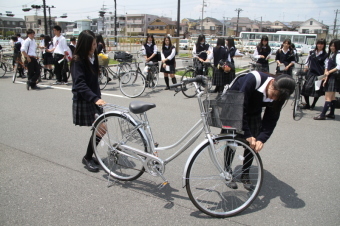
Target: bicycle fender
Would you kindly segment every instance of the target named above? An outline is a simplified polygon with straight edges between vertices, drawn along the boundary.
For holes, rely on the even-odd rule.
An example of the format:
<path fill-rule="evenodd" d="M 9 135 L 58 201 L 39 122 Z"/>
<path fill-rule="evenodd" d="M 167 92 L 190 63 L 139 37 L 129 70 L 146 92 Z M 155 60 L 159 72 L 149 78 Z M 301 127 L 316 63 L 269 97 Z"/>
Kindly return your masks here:
<path fill-rule="evenodd" d="M 185 186 L 185 182 L 187 170 L 191 161 L 193 157 L 198 151 L 203 146 L 207 143 L 209 144 L 209 140 L 208 139 L 204 139 L 199 145 L 197 145 L 188 158 L 185 165 L 183 174 L 182 179 L 182 188 L 186 187 Z"/>

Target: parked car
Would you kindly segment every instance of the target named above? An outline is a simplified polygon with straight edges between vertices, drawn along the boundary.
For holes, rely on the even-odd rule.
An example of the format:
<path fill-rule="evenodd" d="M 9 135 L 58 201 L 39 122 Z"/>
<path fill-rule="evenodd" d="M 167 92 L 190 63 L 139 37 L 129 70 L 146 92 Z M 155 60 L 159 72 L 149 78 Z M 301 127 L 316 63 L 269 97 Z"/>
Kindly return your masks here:
<path fill-rule="evenodd" d="M 268 46 L 270 46 L 272 50 L 272 54 L 276 54 L 277 50 L 280 49 L 281 45 L 280 43 L 272 42 L 268 44 L 270 45 Z"/>
<path fill-rule="evenodd" d="M 300 44 L 295 44 L 295 48 L 297 52 L 298 55 L 301 56 L 304 54 L 303 46 Z"/>
<path fill-rule="evenodd" d="M 188 39 L 180 39 L 179 44 L 179 48 L 184 50 L 191 49 L 192 49 L 193 46 L 191 41 Z"/>
<path fill-rule="evenodd" d="M 250 41 L 243 47 L 243 51 L 245 52 L 252 53 L 250 54 L 254 53 L 254 51 L 258 43 L 254 41 Z"/>

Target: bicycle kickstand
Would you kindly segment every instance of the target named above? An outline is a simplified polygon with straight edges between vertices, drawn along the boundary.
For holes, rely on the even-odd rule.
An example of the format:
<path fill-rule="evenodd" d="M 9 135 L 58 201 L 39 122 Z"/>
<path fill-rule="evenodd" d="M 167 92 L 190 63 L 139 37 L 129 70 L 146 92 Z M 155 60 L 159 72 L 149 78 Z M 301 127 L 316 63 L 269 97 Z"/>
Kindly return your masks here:
<path fill-rule="evenodd" d="M 164 188 L 165 186 L 169 184 L 168 180 L 156 169 L 157 174 L 165 181 L 159 185 L 158 188 L 160 190 Z"/>

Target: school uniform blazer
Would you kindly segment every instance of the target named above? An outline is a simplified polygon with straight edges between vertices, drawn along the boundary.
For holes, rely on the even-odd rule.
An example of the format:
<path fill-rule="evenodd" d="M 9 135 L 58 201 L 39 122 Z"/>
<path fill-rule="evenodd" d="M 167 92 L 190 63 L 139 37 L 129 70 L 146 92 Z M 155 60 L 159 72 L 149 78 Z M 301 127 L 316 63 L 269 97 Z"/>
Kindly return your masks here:
<path fill-rule="evenodd" d="M 236 90 L 244 92 L 244 106 L 243 125 L 242 129 L 244 132 L 244 138 L 254 137 L 258 140 L 264 143 L 268 140 L 275 128 L 278 120 L 280 116 L 280 112 L 275 110 L 273 107 L 273 102 L 263 102 L 264 95 L 256 89 L 256 79 L 254 75 L 250 73 L 245 75 L 238 78 L 229 90 Z M 257 116 L 261 116 L 263 106 L 265 109 L 261 122 L 262 122 L 262 126 L 259 134 L 256 138 L 255 135 L 251 134 L 248 122 L 248 117 Z M 266 81 L 269 76 L 265 73 L 259 72 L 261 77 L 261 83 L 259 87 Z M 280 110 L 283 104 L 284 103 L 280 103 Z"/>
<path fill-rule="evenodd" d="M 101 99 L 101 93 L 98 81 L 98 71 L 97 73 L 95 67 L 92 63 L 91 66 L 90 66 L 92 70 L 88 70 L 88 69 L 82 59 L 78 61 L 74 61 L 72 64 L 71 68 L 71 72 L 73 84 L 72 86 L 73 100 L 83 100 L 88 102 L 92 102 L 94 103 L 100 99 Z"/>

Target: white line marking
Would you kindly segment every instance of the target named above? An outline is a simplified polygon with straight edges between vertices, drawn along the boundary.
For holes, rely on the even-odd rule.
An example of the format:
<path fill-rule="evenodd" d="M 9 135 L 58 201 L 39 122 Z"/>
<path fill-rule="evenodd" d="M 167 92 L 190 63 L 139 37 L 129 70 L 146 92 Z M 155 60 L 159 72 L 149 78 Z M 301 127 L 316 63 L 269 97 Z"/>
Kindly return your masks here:
<path fill-rule="evenodd" d="M 47 85 L 38 84 L 39 87 L 53 88 L 54 89 L 67 90 L 71 91 L 73 89 L 69 88 L 61 87 L 57 86 Z M 118 95 L 106 93 L 104 93 L 102 91 L 101 95 L 108 96 L 123 98 L 125 98 L 129 99 L 131 98 L 122 95 Z M 26 83 L 26 82 L 15 81 L 15 83 L 27 84 Z"/>

